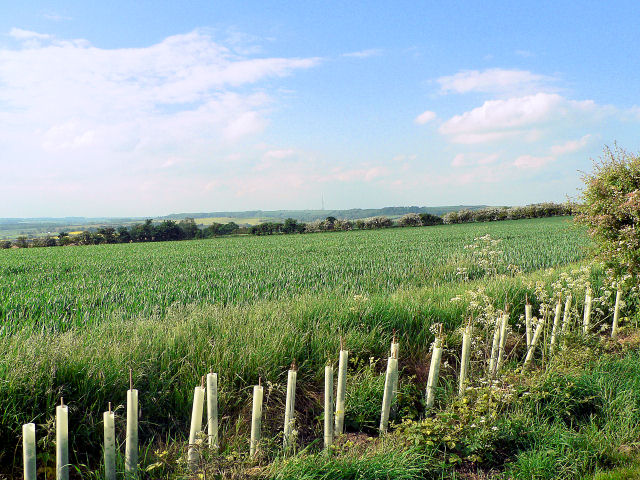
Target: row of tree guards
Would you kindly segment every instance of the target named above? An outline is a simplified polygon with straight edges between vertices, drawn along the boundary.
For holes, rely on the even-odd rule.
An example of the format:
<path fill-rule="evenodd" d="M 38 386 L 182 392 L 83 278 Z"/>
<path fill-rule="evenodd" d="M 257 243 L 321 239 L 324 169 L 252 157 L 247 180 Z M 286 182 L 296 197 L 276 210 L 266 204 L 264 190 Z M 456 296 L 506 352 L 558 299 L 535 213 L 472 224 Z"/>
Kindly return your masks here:
<path fill-rule="evenodd" d="M 203 418 L 205 399 L 207 412 L 207 437 L 208 448 L 218 450 L 218 378 L 215 372 L 202 377 L 201 385 L 195 387 L 189 435 L 188 462 L 193 469 L 198 464 L 201 452 L 196 439 L 203 434 Z M 341 338 L 338 368 L 337 385 L 334 404 L 334 367 L 330 364 L 325 367 L 324 430 L 324 446 L 327 450 L 332 444 L 335 436 L 344 433 L 345 406 L 348 353 Z M 127 393 L 125 455 L 124 460 L 125 476 L 134 474 L 138 467 L 138 390 L 133 388 L 133 376 L 129 371 L 130 388 Z M 397 394 L 399 345 L 394 334 L 387 365 L 379 429 L 382 434 L 388 430 L 391 407 Z M 69 480 L 69 459 L 68 408 L 61 397 L 61 403 L 56 408 L 56 480 Z M 505 358 L 505 348 L 509 316 L 508 307 L 495 321 L 491 353 L 488 364 L 488 377 L 495 378 Z M 115 415 L 109 402 L 107 411 L 103 413 L 104 435 L 103 458 L 106 480 L 116 480 Z M 284 447 L 287 452 L 294 446 L 295 396 L 297 377 L 297 369 L 294 361 L 288 373 L 284 423 Z M 427 409 L 433 408 L 443 350 L 443 333 L 442 325 L 432 345 L 432 353 L 425 396 Z M 532 306 L 527 299 L 525 307 L 525 322 L 527 349 L 524 368 L 530 365 L 547 320 L 546 311 L 539 322 L 532 314 Z M 36 437 L 35 424 L 29 423 L 22 426 L 24 474 L 25 480 L 36 480 Z M 249 453 L 253 457 L 258 450 L 260 441 L 264 391 L 260 379 L 254 387 L 251 430 Z M 569 315 L 572 299 L 571 294 L 565 299 L 563 316 L 561 298 L 556 304 L 549 344 L 549 353 L 554 353 L 559 337 L 567 331 L 570 321 Z M 468 383 L 473 327 L 470 321 L 463 331 L 458 392 L 462 396 Z M 588 333 L 591 327 L 592 293 L 587 289 L 584 306 L 583 333 Z M 622 292 L 617 290 L 611 336 L 614 340 L 617 336 Z"/>

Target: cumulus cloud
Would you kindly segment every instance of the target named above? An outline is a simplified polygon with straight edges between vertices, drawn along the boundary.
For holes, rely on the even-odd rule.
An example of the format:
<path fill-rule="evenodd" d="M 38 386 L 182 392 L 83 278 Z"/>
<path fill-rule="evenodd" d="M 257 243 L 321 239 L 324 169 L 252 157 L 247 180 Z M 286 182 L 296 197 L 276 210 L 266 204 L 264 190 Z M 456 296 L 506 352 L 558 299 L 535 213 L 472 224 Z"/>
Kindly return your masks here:
<path fill-rule="evenodd" d="M 537 74 L 523 70 L 493 68 L 482 71 L 475 70 L 463 71 L 450 76 L 444 76 L 437 79 L 440 86 L 440 90 L 442 94 L 455 93 L 460 94 L 474 92 L 505 95 L 532 93 L 537 93 L 541 91 L 551 92 L 556 90 L 553 85 L 555 81 L 553 77 Z"/>
<path fill-rule="evenodd" d="M 437 115 L 436 114 L 435 112 L 427 110 L 416 117 L 414 120 L 415 123 L 421 125 L 425 124 L 435 119 Z"/>
<path fill-rule="evenodd" d="M 123 175 L 130 176 L 134 190 L 141 190 L 145 184 L 161 183 L 159 176 L 170 167 L 173 171 L 185 163 L 173 161 L 177 156 L 190 158 L 196 169 L 182 175 L 211 175 L 212 165 L 232 154 L 247 148 L 239 141 L 259 135 L 268 125 L 270 111 L 278 106 L 277 90 L 269 90 L 261 84 L 266 80 L 276 79 L 319 65 L 319 58 L 255 58 L 238 54 L 203 31 L 171 36 L 153 45 L 137 48 L 107 49 L 95 47 L 83 39 L 60 39 L 51 35 L 14 28 L 8 33 L 19 45 L 14 48 L 0 47 L 0 164 L 4 170 L 0 188 L 9 185 L 22 188 L 29 182 L 40 187 L 41 196 L 50 193 L 51 184 L 81 180 L 95 186 L 113 182 L 124 183 Z M 11 167 L 17 157 L 23 163 L 22 170 Z M 24 167 L 34 174 L 29 179 L 25 178 Z"/>
<path fill-rule="evenodd" d="M 47 40 L 53 38 L 50 34 L 43 34 L 31 31 L 18 28 L 13 28 L 9 31 L 8 35 L 13 38 L 21 41 L 38 39 L 36 40 Z"/>
<path fill-rule="evenodd" d="M 380 56 L 382 53 L 382 49 L 367 49 L 359 51 L 351 52 L 343 54 L 343 57 L 360 58 L 367 58 L 376 56 Z"/>
<path fill-rule="evenodd" d="M 498 160 L 499 156 L 498 154 L 474 153 L 458 153 L 454 158 L 451 164 L 454 167 L 458 167 L 479 166 L 493 164 Z"/>
<path fill-rule="evenodd" d="M 459 115 L 454 116 L 440 126 L 439 132 L 448 137 L 455 143 L 484 143 L 524 134 L 530 134 L 532 129 L 550 122 L 573 115 L 594 111 L 596 107 L 593 101 L 577 101 L 569 100 L 557 94 L 538 93 L 534 95 L 487 101 L 481 106 Z"/>
<path fill-rule="evenodd" d="M 586 147 L 590 140 L 592 136 L 588 134 L 577 140 L 569 140 L 563 144 L 551 146 L 551 153 L 555 155 L 559 155 L 576 152 Z"/>
<path fill-rule="evenodd" d="M 556 159 L 552 156 L 542 156 L 522 155 L 517 158 L 514 162 L 514 166 L 519 169 L 534 170 L 538 170 Z"/>

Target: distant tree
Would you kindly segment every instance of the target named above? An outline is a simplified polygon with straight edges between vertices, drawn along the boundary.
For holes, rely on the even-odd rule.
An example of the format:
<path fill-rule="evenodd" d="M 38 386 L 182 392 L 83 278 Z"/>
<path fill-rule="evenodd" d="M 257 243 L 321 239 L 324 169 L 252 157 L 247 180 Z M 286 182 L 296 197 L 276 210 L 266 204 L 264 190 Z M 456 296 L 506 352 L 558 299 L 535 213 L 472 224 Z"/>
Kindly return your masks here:
<path fill-rule="evenodd" d="M 61 246 L 65 246 L 70 245 L 75 243 L 75 237 L 73 237 L 69 235 L 65 236 L 63 236 L 63 237 L 59 239 L 59 243 Z"/>
<path fill-rule="evenodd" d="M 112 227 L 102 227 L 98 229 L 96 233 L 101 236 L 104 240 L 104 243 L 113 244 L 111 243 L 116 243 L 117 240 L 116 235 L 115 229 Z"/>
<path fill-rule="evenodd" d="M 0 249 L 7 249 L 11 248 L 12 244 L 11 241 L 6 240 L 2 240 L 1 242 L 0 240 Z"/>
<path fill-rule="evenodd" d="M 222 225 L 219 230 L 221 235 L 228 235 L 236 233 L 238 231 L 239 227 L 236 223 L 232 222 L 228 222 L 230 223 L 224 224 Z"/>
<path fill-rule="evenodd" d="M 352 221 L 348 220 L 336 220 L 333 225 L 333 229 L 336 230 L 343 231 L 347 231 L 352 230 L 354 225 Z"/>
<path fill-rule="evenodd" d="M 222 226 L 222 224 L 214 222 L 205 228 L 205 237 L 208 238 L 220 235 L 220 230 Z"/>
<path fill-rule="evenodd" d="M 374 229 L 387 228 L 393 226 L 393 223 L 391 219 L 385 216 L 377 216 L 366 220 L 365 224 L 366 228 Z"/>
<path fill-rule="evenodd" d="M 330 230 L 334 230 L 334 225 L 337 219 L 333 216 L 328 216 L 323 223 L 323 229 L 328 231 Z"/>
<path fill-rule="evenodd" d="M 79 245 L 91 245 L 95 243 L 95 240 L 93 235 L 90 231 L 86 230 L 77 236 Z"/>
<path fill-rule="evenodd" d="M 420 215 L 413 213 L 409 213 L 402 216 L 398 221 L 398 225 L 403 227 L 412 226 L 412 227 L 417 226 L 422 226 L 422 221 Z"/>
<path fill-rule="evenodd" d="M 145 240 L 145 235 L 144 226 L 141 224 L 133 224 L 129 230 L 130 241 L 135 242 L 141 242 Z"/>
<path fill-rule="evenodd" d="M 117 230 L 117 237 L 118 243 L 129 243 L 131 240 L 131 235 L 128 229 L 124 226 L 120 226 Z"/>
<path fill-rule="evenodd" d="M 195 222 L 194 218 L 189 217 L 182 220 L 177 224 L 182 231 L 182 239 L 191 239 L 196 238 L 200 229 L 198 227 Z"/>
<path fill-rule="evenodd" d="M 14 242 L 13 244 L 19 248 L 27 248 L 29 245 L 28 241 L 26 236 L 19 236 Z"/>
<path fill-rule="evenodd" d="M 182 238 L 183 232 L 176 222 L 172 220 L 165 220 L 154 227 L 154 232 L 153 239 L 157 241 L 168 241 L 181 240 Z"/>
<path fill-rule="evenodd" d="M 142 226 L 142 232 L 143 236 L 142 241 L 147 241 L 147 242 L 155 240 L 154 239 L 155 229 L 151 219 L 146 219 L 144 224 Z"/>
<path fill-rule="evenodd" d="M 55 237 L 48 235 L 44 238 L 44 246 L 47 247 L 53 247 L 58 245 L 58 243 L 56 237 Z"/>
<path fill-rule="evenodd" d="M 427 213 L 421 213 L 419 215 L 423 226 L 425 226 L 440 225 L 444 223 L 443 218 L 439 216 L 434 215 Z"/>
<path fill-rule="evenodd" d="M 298 230 L 298 221 L 292 218 L 287 218 L 284 223 L 283 228 L 283 233 L 289 234 L 296 233 Z"/>
<path fill-rule="evenodd" d="M 312 233 L 319 232 L 324 230 L 323 225 L 324 221 L 316 220 L 315 221 L 309 222 L 305 224 L 305 233 Z"/>
<path fill-rule="evenodd" d="M 60 233 L 59 231 L 58 237 L 61 241 L 64 238 L 69 236 L 69 234 L 65 231 L 61 231 Z"/>

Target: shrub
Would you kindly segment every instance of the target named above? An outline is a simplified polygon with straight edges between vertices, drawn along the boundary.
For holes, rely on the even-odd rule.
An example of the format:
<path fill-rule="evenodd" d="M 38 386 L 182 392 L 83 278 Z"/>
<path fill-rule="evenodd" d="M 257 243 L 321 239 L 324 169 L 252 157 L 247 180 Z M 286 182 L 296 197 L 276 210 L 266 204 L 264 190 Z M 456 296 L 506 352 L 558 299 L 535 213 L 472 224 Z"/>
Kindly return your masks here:
<path fill-rule="evenodd" d="M 442 217 L 435 215 L 434 215 L 427 213 L 421 213 L 419 215 L 423 226 L 425 226 L 440 225 L 444 223 Z"/>
<path fill-rule="evenodd" d="M 392 220 L 385 216 L 378 216 L 365 220 L 365 228 L 371 229 L 390 228 L 393 224 Z"/>
<path fill-rule="evenodd" d="M 422 220 L 419 214 L 413 213 L 408 213 L 400 218 L 398 221 L 398 225 L 402 227 L 411 226 L 422 226 Z"/>
<path fill-rule="evenodd" d="M 334 230 L 348 231 L 353 229 L 353 222 L 349 220 L 336 220 L 333 225 Z"/>
<path fill-rule="evenodd" d="M 640 158 L 616 146 L 612 149 L 606 146 L 599 162 L 594 162 L 594 172 L 583 176 L 586 187 L 582 193 L 583 204 L 577 217 L 578 222 L 587 226 L 590 236 L 595 240 L 598 256 L 619 275 L 630 275 L 637 279 L 640 274 Z"/>

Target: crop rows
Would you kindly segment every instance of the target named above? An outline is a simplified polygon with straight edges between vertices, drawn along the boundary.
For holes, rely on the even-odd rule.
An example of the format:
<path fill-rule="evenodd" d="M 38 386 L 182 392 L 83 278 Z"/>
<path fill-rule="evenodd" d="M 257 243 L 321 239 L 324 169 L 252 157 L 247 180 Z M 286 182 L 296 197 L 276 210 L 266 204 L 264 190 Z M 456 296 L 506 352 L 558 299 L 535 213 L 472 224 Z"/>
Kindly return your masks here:
<path fill-rule="evenodd" d="M 3 335 L 25 326 L 57 330 L 92 324 L 115 316 L 128 318 L 140 315 L 164 315 L 170 307 L 179 305 L 238 304 L 263 299 L 280 299 L 302 294 L 326 293 L 349 294 L 377 294 L 391 292 L 401 287 L 431 286 L 460 280 L 459 268 L 469 266 L 472 276 L 483 275 L 463 247 L 473 242 L 476 237 L 490 233 L 492 237 L 501 239 L 498 271 L 505 273 L 509 265 L 516 265 L 526 272 L 581 260 L 588 241 L 583 233 L 572 230 L 566 219 L 552 218 L 491 223 L 285 236 L 224 238 L 196 241 L 0 251 L 0 321 Z"/>

